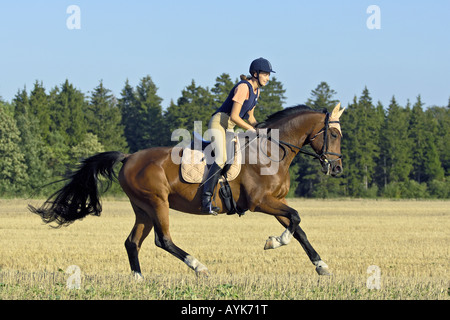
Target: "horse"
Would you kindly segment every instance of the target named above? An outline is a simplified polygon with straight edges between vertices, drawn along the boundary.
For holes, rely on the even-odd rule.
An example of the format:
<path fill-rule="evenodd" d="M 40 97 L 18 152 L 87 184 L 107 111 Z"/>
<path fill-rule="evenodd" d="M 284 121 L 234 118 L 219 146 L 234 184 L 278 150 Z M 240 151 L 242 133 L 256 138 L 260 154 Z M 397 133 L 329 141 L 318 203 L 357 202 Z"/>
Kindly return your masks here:
<path fill-rule="evenodd" d="M 40 216 L 46 224 L 56 223 L 56 227 L 66 226 L 89 215 L 100 216 L 102 209 L 100 193 L 108 188 L 117 178 L 122 189 L 128 197 L 135 214 L 135 224 L 125 241 L 125 245 L 132 273 L 136 279 L 143 280 L 138 256 L 142 244 L 153 228 L 156 246 L 165 250 L 182 261 L 195 272 L 197 276 L 210 276 L 207 267 L 194 257 L 175 245 L 169 230 L 169 208 L 186 213 L 201 215 L 201 184 L 187 184 L 180 176 L 180 165 L 173 161 L 171 155 L 184 152 L 181 147 L 155 147 L 128 154 L 117 151 L 102 152 L 82 160 L 79 166 L 66 177 L 66 184 L 48 198 L 40 208 L 28 206 L 30 211 Z M 288 205 L 286 199 L 290 184 L 289 168 L 294 158 L 299 152 L 314 156 L 321 164 L 323 173 L 333 176 L 339 175 L 343 171 L 340 147 L 342 134 L 339 122 L 339 118 L 343 111 L 338 103 L 331 114 L 324 110 L 314 110 L 304 105 L 287 108 L 273 114 L 257 126 L 258 133 L 264 130 L 278 133 L 277 137 L 268 134 L 255 137 L 264 144 L 275 143 L 264 155 L 270 159 L 269 164 L 263 164 L 259 160 L 254 163 L 242 163 L 239 175 L 229 183 L 236 205 L 245 211 L 260 212 L 274 216 L 286 229 L 281 236 L 270 236 L 264 246 L 265 251 L 287 245 L 293 237 L 300 243 L 319 275 L 330 275 L 329 267 L 314 249 L 299 224 L 301 220 L 298 211 Z M 275 162 L 278 170 L 269 175 L 261 175 L 261 169 Z M 216 206 L 222 210 L 218 213 L 225 213 L 224 205 L 220 197 L 216 197 Z M 117 177 L 113 168 L 120 163 L 123 163 Z M 302 148 L 306 145 L 310 145 L 314 152 L 308 152 Z"/>

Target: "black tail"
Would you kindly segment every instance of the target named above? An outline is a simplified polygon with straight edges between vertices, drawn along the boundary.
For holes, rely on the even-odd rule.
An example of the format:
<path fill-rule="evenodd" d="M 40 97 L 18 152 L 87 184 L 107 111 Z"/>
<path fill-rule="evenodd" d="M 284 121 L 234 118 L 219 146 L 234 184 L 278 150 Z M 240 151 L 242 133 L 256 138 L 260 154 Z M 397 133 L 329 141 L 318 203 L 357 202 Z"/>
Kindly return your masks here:
<path fill-rule="evenodd" d="M 90 214 L 98 216 L 101 214 L 102 208 L 99 198 L 98 181 L 99 175 L 107 178 L 106 185 L 103 191 L 107 191 L 115 177 L 113 169 L 116 164 L 127 157 L 121 152 L 112 151 L 97 154 L 89 158 L 83 160 L 78 169 L 71 173 L 65 186 L 50 196 L 40 208 L 35 208 L 29 204 L 29 210 L 34 213 L 39 215 L 45 223 L 57 222 L 57 227 L 69 225 L 76 220 L 81 219 Z"/>

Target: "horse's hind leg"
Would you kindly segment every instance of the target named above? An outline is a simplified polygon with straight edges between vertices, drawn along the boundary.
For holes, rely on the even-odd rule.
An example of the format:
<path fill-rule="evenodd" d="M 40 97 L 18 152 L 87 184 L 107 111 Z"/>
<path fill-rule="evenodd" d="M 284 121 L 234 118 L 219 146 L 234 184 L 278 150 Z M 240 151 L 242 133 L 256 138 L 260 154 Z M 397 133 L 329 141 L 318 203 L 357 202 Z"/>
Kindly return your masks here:
<path fill-rule="evenodd" d="M 165 250 L 184 262 L 187 265 L 196 272 L 197 276 L 203 275 L 204 277 L 209 275 L 208 269 L 201 263 L 195 258 L 175 245 L 170 235 L 169 228 L 169 206 L 167 202 L 163 202 L 153 206 L 155 209 L 155 217 L 154 221 L 155 231 L 155 244 L 159 247 Z"/>
<path fill-rule="evenodd" d="M 126 240 L 125 245 L 127 252 L 131 269 L 136 279 L 139 280 L 143 279 L 141 272 L 140 265 L 138 257 L 139 251 L 143 242 L 153 228 L 153 222 L 145 211 L 141 209 L 132 203 L 132 206 L 134 210 L 136 215 L 136 219 L 135 224 L 130 234 Z"/>

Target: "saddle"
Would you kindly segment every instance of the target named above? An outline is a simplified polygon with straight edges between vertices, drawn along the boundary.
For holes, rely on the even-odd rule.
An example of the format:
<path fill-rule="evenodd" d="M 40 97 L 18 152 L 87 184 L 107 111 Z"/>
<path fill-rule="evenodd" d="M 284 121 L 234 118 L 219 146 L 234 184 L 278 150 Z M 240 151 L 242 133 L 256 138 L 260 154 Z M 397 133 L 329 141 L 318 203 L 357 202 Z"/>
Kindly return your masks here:
<path fill-rule="evenodd" d="M 194 140 L 189 147 L 184 147 L 181 162 L 181 179 L 188 183 L 203 183 L 207 177 L 209 169 L 208 163 L 213 163 L 214 159 L 214 152 L 207 148 L 211 146 L 211 141 L 204 140 L 198 133 L 194 132 Z M 241 169 L 242 157 L 240 150 L 240 146 L 239 139 L 233 134 L 235 133 L 231 131 L 227 133 L 227 161 L 222 171 L 222 176 L 219 180 L 220 188 L 219 193 L 223 200 L 224 205 L 229 215 L 237 213 L 241 216 L 245 214 L 245 210 L 238 208 L 232 194 L 231 188 L 228 182 L 234 180 L 239 174 Z"/>
<path fill-rule="evenodd" d="M 181 176 L 184 181 L 188 183 L 202 183 L 206 179 L 209 168 L 207 164 L 210 164 L 214 162 L 214 153 L 211 149 L 211 141 L 204 140 L 198 133 L 194 132 L 194 140 L 189 147 L 184 147 L 181 162 Z M 234 136 L 234 132 L 227 132 L 227 136 L 233 134 L 233 139 L 227 139 L 227 161 L 223 169 L 221 178 L 218 182 L 223 182 L 224 180 L 231 181 L 235 179 L 239 175 L 241 168 L 242 156 L 240 150 L 240 146 L 239 139 Z"/>

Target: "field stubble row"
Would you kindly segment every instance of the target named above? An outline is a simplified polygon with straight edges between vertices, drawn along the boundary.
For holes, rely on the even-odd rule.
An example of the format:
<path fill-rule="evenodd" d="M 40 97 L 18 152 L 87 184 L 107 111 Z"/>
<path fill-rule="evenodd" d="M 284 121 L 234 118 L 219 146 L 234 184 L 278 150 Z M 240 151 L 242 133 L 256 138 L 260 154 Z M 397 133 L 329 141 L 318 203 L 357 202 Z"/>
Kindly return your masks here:
<path fill-rule="evenodd" d="M 268 236 L 282 234 L 283 228 L 274 218 L 264 214 L 247 212 L 243 217 L 221 215 L 202 217 L 171 211 L 171 235 L 177 245 L 198 259 L 210 269 L 211 276 L 207 279 L 197 279 L 193 271 L 180 261 L 155 246 L 152 232 L 144 243 L 140 255 L 142 269 L 145 279 L 142 284 L 131 281 L 128 262 L 123 244 L 134 223 L 134 215 L 128 201 L 105 199 L 102 217 L 89 217 L 68 227 L 54 230 L 42 224 L 40 218 L 27 212 L 27 203 L 40 204 L 38 200 L 0 200 L 0 299 L 449 299 L 449 201 L 435 201 L 313 200 L 293 199 L 288 203 L 299 211 L 302 219 L 301 224 L 312 244 L 333 272 L 333 277 L 319 278 L 303 250 L 295 240 L 287 246 L 273 250 L 264 251 L 263 246 Z M 67 290 L 66 283 L 68 276 L 65 271 L 69 265 L 77 265 L 81 270 L 81 290 Z M 367 290 L 367 269 L 372 264 L 381 269 L 381 290 Z"/>

